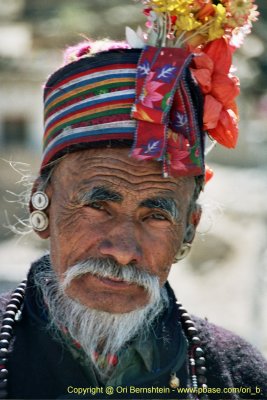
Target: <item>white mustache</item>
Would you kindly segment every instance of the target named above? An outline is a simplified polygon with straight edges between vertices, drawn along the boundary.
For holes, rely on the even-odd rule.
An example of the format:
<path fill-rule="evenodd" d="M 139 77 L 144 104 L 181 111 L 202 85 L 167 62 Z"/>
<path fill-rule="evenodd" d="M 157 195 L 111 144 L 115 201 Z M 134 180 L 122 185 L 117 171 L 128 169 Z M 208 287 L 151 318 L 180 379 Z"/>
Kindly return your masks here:
<path fill-rule="evenodd" d="M 159 278 L 156 276 L 149 273 L 143 269 L 139 268 L 133 264 L 123 265 L 118 264 L 115 260 L 106 258 L 106 259 L 89 258 L 89 259 L 79 262 L 68 269 L 64 274 L 64 278 L 62 284 L 63 291 L 64 290 L 69 287 L 72 281 L 73 280 L 83 275 L 88 273 L 98 277 L 105 278 L 114 278 L 119 279 L 131 284 L 136 284 L 144 288 L 153 298 L 153 293 L 160 289 Z"/>

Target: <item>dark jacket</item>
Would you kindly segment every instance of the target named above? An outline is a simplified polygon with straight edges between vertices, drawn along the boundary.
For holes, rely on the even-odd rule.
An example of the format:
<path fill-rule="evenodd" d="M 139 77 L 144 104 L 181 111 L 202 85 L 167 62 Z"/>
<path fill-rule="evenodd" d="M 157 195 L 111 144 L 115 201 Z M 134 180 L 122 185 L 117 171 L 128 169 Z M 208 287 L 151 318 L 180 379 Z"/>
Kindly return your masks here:
<path fill-rule="evenodd" d="M 175 371 L 181 382 L 181 387 L 186 387 L 188 374 L 187 359 L 180 350 L 183 343 L 183 336 L 181 326 L 179 322 L 179 314 L 172 291 L 168 288 L 173 309 L 165 318 L 165 322 L 172 338 L 171 343 L 167 344 L 161 340 L 157 342 L 158 350 L 157 357 L 161 359 L 159 368 L 147 372 L 127 382 L 127 370 L 120 390 L 125 392 L 107 396 L 105 385 L 101 384 L 92 367 L 86 375 L 83 368 L 74 358 L 68 348 L 52 337 L 47 329 L 47 317 L 44 304 L 32 282 L 31 271 L 29 278 L 21 321 L 17 322 L 15 326 L 15 337 L 13 341 L 8 364 L 8 398 L 19 399 L 27 399 L 100 398 L 104 399 L 125 398 L 136 399 L 147 398 L 156 399 L 173 398 L 177 399 L 188 398 L 185 394 L 179 394 L 175 391 L 164 393 L 164 388 L 169 388 L 170 374 L 178 364 L 180 369 Z M 239 337 L 202 319 L 194 318 L 206 359 L 208 386 L 213 393 L 208 394 L 210 399 L 267 399 L 267 363 L 257 350 Z M 130 387 L 162 388 L 161 394 L 147 394 L 130 393 Z M 4 312 L 10 294 L 0 297 L 0 315 Z M 181 357 L 186 358 L 182 360 L 177 360 L 177 353 Z M 97 394 L 92 394 L 97 386 Z M 157 334 L 157 339 L 164 335 Z M 78 394 L 80 388 L 85 390 Z"/>

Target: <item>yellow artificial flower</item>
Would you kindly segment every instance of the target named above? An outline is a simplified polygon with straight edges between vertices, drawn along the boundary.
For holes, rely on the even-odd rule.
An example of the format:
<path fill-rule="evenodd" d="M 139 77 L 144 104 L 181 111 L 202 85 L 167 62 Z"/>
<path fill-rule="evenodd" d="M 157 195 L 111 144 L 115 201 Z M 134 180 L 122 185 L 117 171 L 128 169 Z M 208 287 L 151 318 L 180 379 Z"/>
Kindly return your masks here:
<path fill-rule="evenodd" d="M 221 38 L 224 34 L 225 33 L 224 29 L 219 26 L 217 26 L 214 24 L 209 28 L 208 37 L 208 41 L 213 41 L 213 40 Z"/>
<path fill-rule="evenodd" d="M 190 14 L 186 15 L 182 15 L 177 19 L 176 24 L 177 28 L 182 31 L 190 31 L 198 29 L 202 24 L 198 21 L 195 18 L 193 14 Z"/>
<path fill-rule="evenodd" d="M 152 8 L 157 12 L 162 13 L 167 12 L 177 16 L 179 15 L 188 13 L 191 5 L 194 1 L 195 0 L 150 0 L 150 1 L 147 5 Z"/>
<path fill-rule="evenodd" d="M 208 40 L 210 41 L 221 38 L 224 34 L 225 33 L 224 29 L 224 25 L 226 21 L 226 11 L 225 7 L 221 4 L 215 5 L 216 9 L 215 16 L 210 20 L 211 22 L 209 26 L 208 33 Z"/>
<path fill-rule="evenodd" d="M 219 4 L 215 6 L 216 8 L 215 13 L 215 17 L 217 22 L 222 24 L 223 23 L 225 22 L 226 18 L 226 11 L 225 7 L 221 4 Z"/>

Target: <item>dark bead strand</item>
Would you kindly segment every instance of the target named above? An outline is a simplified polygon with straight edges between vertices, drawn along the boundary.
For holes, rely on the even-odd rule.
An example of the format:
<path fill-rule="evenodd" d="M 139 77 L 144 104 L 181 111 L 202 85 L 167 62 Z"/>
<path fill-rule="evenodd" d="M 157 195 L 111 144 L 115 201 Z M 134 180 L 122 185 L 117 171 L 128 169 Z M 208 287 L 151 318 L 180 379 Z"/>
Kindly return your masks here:
<path fill-rule="evenodd" d="M 188 356 L 189 358 L 189 367 L 190 371 L 192 388 L 196 389 L 196 393 L 199 387 L 205 392 L 207 388 L 206 369 L 205 364 L 204 352 L 200 346 L 201 342 L 198 336 L 198 332 L 193 321 L 192 321 L 190 316 L 182 305 L 181 303 L 177 302 L 178 307 L 180 314 L 181 321 L 182 327 L 188 340 L 189 344 Z M 200 400 L 208 400 L 207 394 L 202 392 L 199 396 Z M 196 400 L 198 397 L 196 395 Z"/>
<path fill-rule="evenodd" d="M 14 306 L 19 307 L 21 303 L 22 302 L 18 299 L 13 299 L 13 297 L 9 303 L 9 305 L 16 305 Z"/>
<path fill-rule="evenodd" d="M 22 306 L 24 298 L 27 280 L 24 280 L 11 295 L 11 299 L 8 304 L 5 312 L 3 316 L 2 325 L 0 332 L 0 399 L 4 399 L 7 398 L 7 385 L 8 371 L 7 367 L 9 351 L 10 342 L 12 338 L 13 334 L 13 327 Z"/>
<path fill-rule="evenodd" d="M 11 311 L 9 310 L 13 311 L 11 310 L 16 311 L 17 310 L 17 306 L 13 304 L 9 304 L 6 309 L 6 311 Z"/>
<path fill-rule="evenodd" d="M 0 334 L 0 340 L 6 339 L 10 339 L 11 335 L 11 334 L 7 332 L 4 332 Z"/>

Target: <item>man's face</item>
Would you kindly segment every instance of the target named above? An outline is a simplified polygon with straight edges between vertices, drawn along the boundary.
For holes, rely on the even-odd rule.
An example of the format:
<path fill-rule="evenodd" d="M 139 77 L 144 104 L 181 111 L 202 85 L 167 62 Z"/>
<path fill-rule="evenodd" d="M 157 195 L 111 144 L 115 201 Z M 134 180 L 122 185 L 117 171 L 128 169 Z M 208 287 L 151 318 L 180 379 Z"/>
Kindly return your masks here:
<path fill-rule="evenodd" d="M 182 244 L 189 216 L 188 212 L 195 185 L 194 178 L 162 178 L 162 164 L 156 161 L 138 161 L 128 156 L 129 149 L 91 149 L 70 154 L 60 162 L 52 176 L 52 180 L 47 192 L 50 198 L 49 219 L 49 234 L 51 241 L 51 261 L 57 275 L 62 281 L 64 272 L 76 263 L 90 258 L 113 259 L 123 267 L 130 263 L 158 277 L 161 286 L 166 282 L 173 259 Z M 113 313 L 125 313 L 144 306 L 148 301 L 148 294 L 142 287 L 113 279 L 104 279 L 88 274 L 73 280 L 67 290 L 68 295 L 88 307 Z"/>

